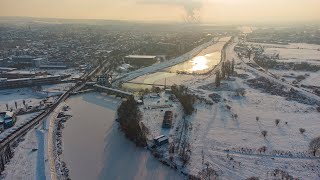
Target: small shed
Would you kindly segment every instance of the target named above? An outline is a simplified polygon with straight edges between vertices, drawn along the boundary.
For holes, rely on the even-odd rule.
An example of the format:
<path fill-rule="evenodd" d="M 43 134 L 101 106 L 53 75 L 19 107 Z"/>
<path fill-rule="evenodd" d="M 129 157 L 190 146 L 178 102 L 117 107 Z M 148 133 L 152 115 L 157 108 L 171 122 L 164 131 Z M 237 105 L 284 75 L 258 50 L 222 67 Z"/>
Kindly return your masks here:
<path fill-rule="evenodd" d="M 154 139 L 154 143 L 158 146 L 159 146 L 169 143 L 169 141 L 167 137 L 163 135 L 161 135 L 155 138 Z"/>
<path fill-rule="evenodd" d="M 0 127 L 1 125 L 0 129 L 3 130 L 7 128 L 9 128 L 13 126 L 14 126 L 14 125 L 16 121 L 16 117 L 15 113 L 8 111 L 3 111 L 5 112 L 0 112 Z"/>
<path fill-rule="evenodd" d="M 166 111 L 164 117 L 162 125 L 163 128 L 171 128 L 172 124 L 173 112 L 171 111 Z"/>
<path fill-rule="evenodd" d="M 143 105 L 144 104 L 143 100 L 137 100 L 137 104 L 139 105 Z"/>

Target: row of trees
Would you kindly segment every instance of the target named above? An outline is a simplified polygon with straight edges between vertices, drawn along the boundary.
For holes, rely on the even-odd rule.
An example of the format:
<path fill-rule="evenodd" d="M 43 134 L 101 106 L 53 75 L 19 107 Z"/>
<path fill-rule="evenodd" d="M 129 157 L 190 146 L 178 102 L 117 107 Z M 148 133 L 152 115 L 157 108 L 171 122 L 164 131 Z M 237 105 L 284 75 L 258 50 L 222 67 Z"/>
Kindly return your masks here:
<path fill-rule="evenodd" d="M 16 110 L 18 106 L 18 105 L 17 101 L 15 101 L 14 103 L 15 105 Z M 7 102 L 6 106 L 7 112 L 9 109 L 9 105 Z M 25 107 L 26 105 L 26 103 L 24 99 L 22 102 Z M 40 103 L 41 103 L 41 102 L 40 101 Z M 12 109 L 12 108 L 11 107 L 11 109 Z"/>
<path fill-rule="evenodd" d="M 141 121 L 142 117 L 142 114 L 138 107 L 137 102 L 133 99 L 135 98 L 131 97 L 126 100 L 128 101 L 123 101 L 119 107 L 117 112 L 118 118 L 120 125 L 121 130 L 123 131 L 126 137 L 132 141 L 138 146 L 139 146 L 143 147 L 147 145 L 147 142 L 146 137 L 147 131 L 144 127 Z"/>
<path fill-rule="evenodd" d="M 235 61 L 233 59 L 232 62 L 228 61 L 224 62 L 222 62 L 221 71 L 217 71 L 216 73 L 216 77 L 215 81 L 216 87 L 220 87 L 221 83 L 221 80 L 227 78 L 225 77 L 229 78 L 234 72 Z"/>
<path fill-rule="evenodd" d="M 187 115 L 191 115 L 193 113 L 194 109 L 193 104 L 195 103 L 195 99 L 196 99 L 194 95 L 188 93 L 188 89 L 187 87 L 182 85 L 178 86 L 177 85 L 173 85 L 171 88 L 173 93 L 178 99 L 182 105 L 185 113 Z"/>

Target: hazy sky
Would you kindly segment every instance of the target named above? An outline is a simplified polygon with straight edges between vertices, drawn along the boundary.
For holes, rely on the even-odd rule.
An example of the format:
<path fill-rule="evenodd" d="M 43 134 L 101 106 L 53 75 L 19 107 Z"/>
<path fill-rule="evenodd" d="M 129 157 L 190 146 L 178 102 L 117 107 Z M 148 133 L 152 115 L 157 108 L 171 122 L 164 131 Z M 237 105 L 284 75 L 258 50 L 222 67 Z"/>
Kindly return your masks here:
<path fill-rule="evenodd" d="M 201 22 L 245 22 L 252 21 L 256 22 L 269 21 L 273 22 L 284 21 L 294 21 L 315 20 L 320 21 L 320 0 L 0 0 L 0 16 L 19 16 L 44 17 L 82 19 L 105 19 L 128 20 L 157 21 L 184 21 L 184 19 L 193 19 L 193 16 L 200 18 Z"/>

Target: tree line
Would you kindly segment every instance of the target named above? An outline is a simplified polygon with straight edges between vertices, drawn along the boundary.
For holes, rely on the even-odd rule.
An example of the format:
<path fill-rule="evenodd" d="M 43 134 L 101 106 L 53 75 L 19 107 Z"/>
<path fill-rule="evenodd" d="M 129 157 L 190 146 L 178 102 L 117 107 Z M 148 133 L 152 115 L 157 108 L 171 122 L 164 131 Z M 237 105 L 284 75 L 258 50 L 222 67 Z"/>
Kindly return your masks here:
<path fill-rule="evenodd" d="M 182 85 L 179 86 L 175 85 L 171 86 L 172 92 L 177 98 L 180 102 L 183 107 L 185 115 L 191 115 L 193 113 L 194 109 L 193 105 L 195 102 L 195 96 L 191 94 L 188 93 L 188 89 L 187 87 Z"/>
<path fill-rule="evenodd" d="M 234 74 L 234 70 L 235 62 L 233 59 L 230 63 L 230 61 L 222 62 L 221 69 L 222 70 L 218 70 L 216 73 L 215 83 L 216 87 L 220 87 L 221 83 L 221 80 L 227 78 L 228 78 L 232 75 Z"/>
<path fill-rule="evenodd" d="M 142 127 L 141 119 L 142 121 L 142 114 L 138 107 L 137 103 L 134 99 L 134 97 L 130 97 L 125 101 L 122 102 L 117 111 L 118 119 L 120 124 L 120 128 L 124 133 L 126 137 L 132 141 L 138 146 L 139 146 L 143 147 L 147 145 L 146 135 L 147 131 Z"/>

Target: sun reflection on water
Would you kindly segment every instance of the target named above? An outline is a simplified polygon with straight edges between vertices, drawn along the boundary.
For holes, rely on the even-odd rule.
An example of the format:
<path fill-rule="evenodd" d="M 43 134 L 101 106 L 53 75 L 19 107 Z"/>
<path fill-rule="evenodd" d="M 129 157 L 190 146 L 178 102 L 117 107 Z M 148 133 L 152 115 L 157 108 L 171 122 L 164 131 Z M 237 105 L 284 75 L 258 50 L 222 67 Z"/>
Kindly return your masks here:
<path fill-rule="evenodd" d="M 207 65 L 208 61 L 206 57 L 204 56 L 199 56 L 195 57 L 191 62 L 192 62 L 192 71 L 199 71 L 204 70 L 210 67 Z"/>

